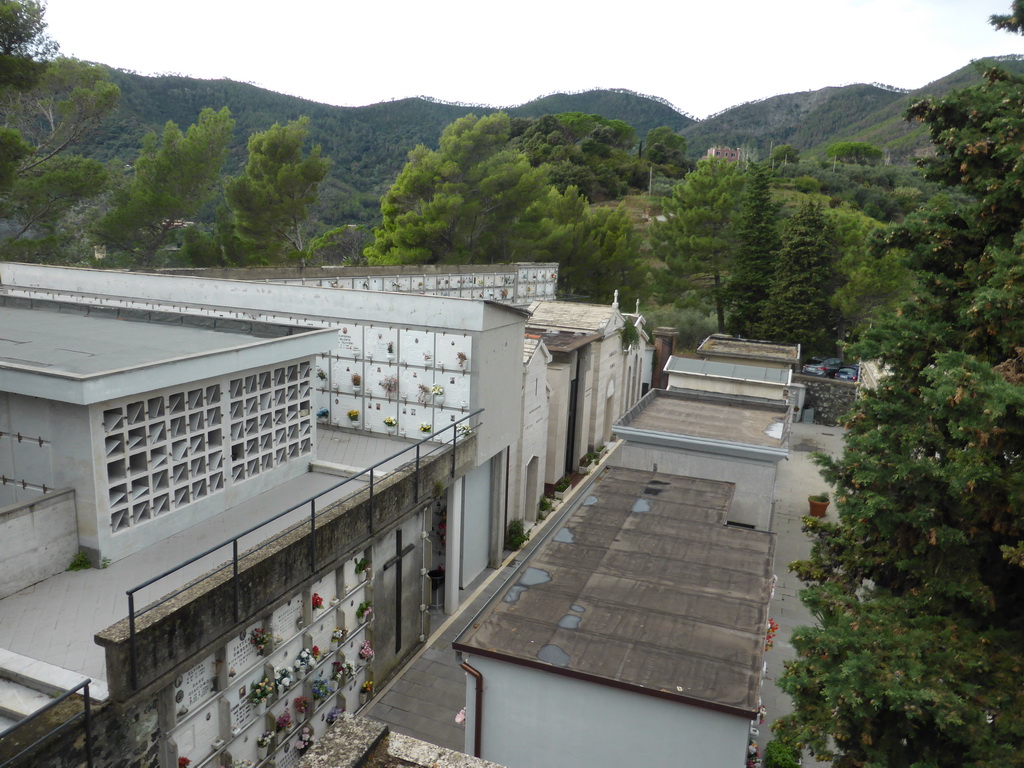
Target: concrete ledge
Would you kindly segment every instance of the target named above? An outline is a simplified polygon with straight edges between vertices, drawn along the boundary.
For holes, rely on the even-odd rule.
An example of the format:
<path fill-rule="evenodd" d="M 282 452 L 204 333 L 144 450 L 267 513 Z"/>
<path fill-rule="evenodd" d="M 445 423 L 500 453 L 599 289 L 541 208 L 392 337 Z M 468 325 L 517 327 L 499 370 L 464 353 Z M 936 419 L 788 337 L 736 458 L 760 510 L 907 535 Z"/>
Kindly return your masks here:
<path fill-rule="evenodd" d="M 57 696 L 89 679 L 81 674 L 35 659 L 21 655 L 5 649 L 0 649 L 0 679 L 7 679 L 51 696 Z M 98 702 L 106 701 L 108 697 L 107 685 L 104 681 L 92 679 L 89 686 L 90 698 Z"/>

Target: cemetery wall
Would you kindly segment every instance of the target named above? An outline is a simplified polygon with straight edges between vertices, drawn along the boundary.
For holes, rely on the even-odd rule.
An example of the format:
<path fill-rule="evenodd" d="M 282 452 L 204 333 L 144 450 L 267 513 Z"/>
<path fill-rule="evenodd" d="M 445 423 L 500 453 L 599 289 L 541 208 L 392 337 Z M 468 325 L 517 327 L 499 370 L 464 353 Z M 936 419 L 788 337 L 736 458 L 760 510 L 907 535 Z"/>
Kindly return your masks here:
<path fill-rule="evenodd" d="M 76 519 L 75 494 L 73 488 L 61 491 L 50 492 L 31 501 L 0 509 L 0 598 L 4 598 L 24 588 L 65 570 L 79 547 Z"/>
<path fill-rule="evenodd" d="M 367 490 L 324 511 L 312 543 L 319 566 L 311 574 L 309 526 L 298 525 L 261 549 L 249 551 L 239 564 L 241 622 L 233 622 L 234 587 L 230 568 L 198 581 L 181 594 L 136 619 L 137 688 L 132 684 L 128 619 L 97 634 L 97 642 L 106 648 L 111 702 L 93 710 L 94 765 L 98 768 L 168 768 L 187 756 L 193 766 L 260 760 L 271 754 L 278 768 L 297 766 L 301 757 L 300 738 L 304 728 L 317 739 L 328 729 L 334 711 L 355 711 L 365 703 L 364 684 L 381 685 L 416 647 L 418 638 L 408 636 L 401 655 L 385 652 L 364 656 L 364 642 L 377 649 L 394 643 L 394 623 L 385 619 L 375 628 L 376 611 L 364 612 L 382 578 L 396 531 L 427 510 L 453 478 L 452 448 L 448 445 L 421 459 L 418 475 L 410 464 L 375 482 L 372 504 Z M 48 742 L 22 764 L 74 768 L 84 764 L 85 730 L 76 725 Z M 281 669 L 292 669 L 288 689 L 281 687 L 264 702 L 252 701 L 252 689 L 264 678 L 274 678 Z M 454 460 L 454 477 L 461 477 L 474 465 L 475 437 L 459 441 Z M 295 667 L 294 660 L 314 645 L 319 651 L 305 668 Z M 265 629 L 271 639 L 264 650 L 252 643 L 254 629 Z M 419 578 L 419 564 L 411 559 L 404 581 Z M 408 599 L 402 611 L 419 615 L 419 601 Z M 292 723 L 287 729 L 275 727 L 286 711 Z M 270 746 L 259 747 L 260 735 L 272 733 Z M 369 573 L 358 569 L 362 558 L 371 559 Z M 299 712 L 299 698 L 308 699 L 307 711 Z"/>

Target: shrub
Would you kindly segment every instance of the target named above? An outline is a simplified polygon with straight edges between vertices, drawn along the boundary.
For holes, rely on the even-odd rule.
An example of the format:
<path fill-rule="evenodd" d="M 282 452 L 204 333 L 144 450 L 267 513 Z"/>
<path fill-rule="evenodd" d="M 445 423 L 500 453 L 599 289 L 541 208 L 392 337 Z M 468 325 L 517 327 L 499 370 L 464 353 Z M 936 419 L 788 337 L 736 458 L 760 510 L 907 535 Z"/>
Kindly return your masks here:
<path fill-rule="evenodd" d="M 525 530 L 525 526 L 522 520 L 517 519 L 509 522 L 507 530 L 506 541 L 506 548 L 513 551 L 518 550 L 529 540 L 530 534 Z"/>
<path fill-rule="evenodd" d="M 764 768 L 798 768 L 800 755 L 797 749 L 778 740 L 773 740 L 767 744 L 765 749 Z"/>
<path fill-rule="evenodd" d="M 71 571 L 87 570 L 91 568 L 92 564 L 87 553 L 83 551 L 79 551 L 72 559 L 66 570 Z"/>

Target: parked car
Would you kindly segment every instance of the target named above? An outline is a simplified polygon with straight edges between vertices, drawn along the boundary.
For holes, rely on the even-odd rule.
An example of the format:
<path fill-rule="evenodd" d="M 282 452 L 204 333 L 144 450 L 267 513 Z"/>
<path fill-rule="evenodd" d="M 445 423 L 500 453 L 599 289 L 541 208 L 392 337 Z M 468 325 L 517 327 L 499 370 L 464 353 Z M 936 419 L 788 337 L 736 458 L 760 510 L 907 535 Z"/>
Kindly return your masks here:
<path fill-rule="evenodd" d="M 843 360 L 836 358 L 812 357 L 805 362 L 802 368 L 802 373 L 806 375 L 825 377 L 834 377 L 837 371 L 843 367 Z"/>
<path fill-rule="evenodd" d="M 841 368 L 836 372 L 835 377 L 836 379 L 850 381 L 854 382 L 858 381 L 859 375 L 859 365 L 853 365 L 851 366 L 845 366 Z"/>

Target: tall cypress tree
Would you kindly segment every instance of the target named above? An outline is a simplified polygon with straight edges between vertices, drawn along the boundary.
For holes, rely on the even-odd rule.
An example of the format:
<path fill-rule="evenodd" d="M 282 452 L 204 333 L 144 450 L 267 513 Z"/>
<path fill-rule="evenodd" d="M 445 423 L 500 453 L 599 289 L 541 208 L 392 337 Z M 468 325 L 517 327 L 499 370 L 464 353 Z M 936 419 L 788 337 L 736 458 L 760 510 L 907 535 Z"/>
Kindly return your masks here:
<path fill-rule="evenodd" d="M 728 324 L 730 332 L 747 337 L 759 335 L 769 295 L 777 255 L 780 248 L 779 227 L 779 204 L 772 199 L 771 181 L 774 174 L 765 164 L 750 164 L 747 171 L 738 237 L 738 244 L 726 293 L 726 298 L 729 311 Z"/>
<path fill-rule="evenodd" d="M 765 338 L 799 344 L 809 352 L 832 352 L 835 338 L 829 301 L 834 281 L 836 254 L 835 233 L 825 214 L 817 204 L 805 202 L 783 226 L 782 243 L 764 312 L 759 334 Z"/>
<path fill-rule="evenodd" d="M 794 566 L 809 586 L 801 595 L 820 625 L 796 631 L 791 639 L 799 657 L 789 664 L 780 685 L 793 696 L 794 712 L 777 723 L 777 732 L 841 766 L 974 766 L 988 768 L 1024 765 L 1024 470 L 1024 258 L 1024 167 L 1020 162 L 1024 79 L 991 69 L 985 84 L 911 106 L 910 115 L 927 123 L 939 154 L 929 164 L 929 176 L 963 188 L 978 201 L 967 209 L 933 207 L 914 216 L 887 235 L 886 248 L 902 248 L 917 279 L 913 298 L 863 336 L 854 353 L 877 360 L 886 372 L 879 386 L 861 399 L 849 419 L 845 451 L 838 461 L 820 457 L 825 477 L 836 486 L 838 523 L 807 521 L 815 542 L 810 559 Z M 1024 2 L 1016 0 L 1013 15 L 995 22 L 1020 33 Z"/>

